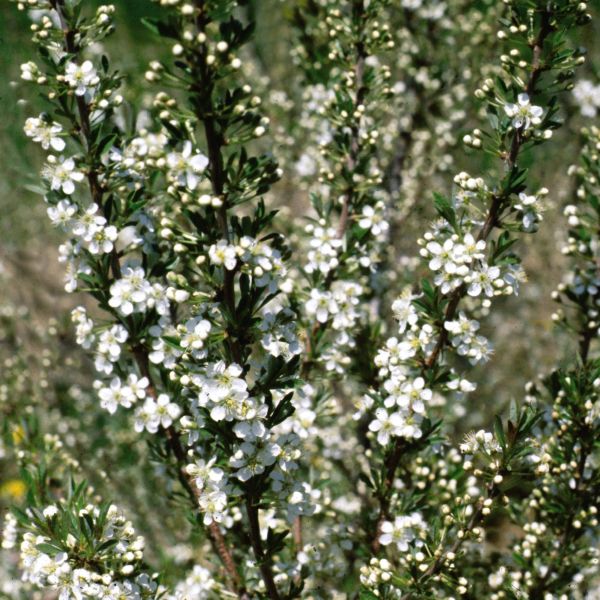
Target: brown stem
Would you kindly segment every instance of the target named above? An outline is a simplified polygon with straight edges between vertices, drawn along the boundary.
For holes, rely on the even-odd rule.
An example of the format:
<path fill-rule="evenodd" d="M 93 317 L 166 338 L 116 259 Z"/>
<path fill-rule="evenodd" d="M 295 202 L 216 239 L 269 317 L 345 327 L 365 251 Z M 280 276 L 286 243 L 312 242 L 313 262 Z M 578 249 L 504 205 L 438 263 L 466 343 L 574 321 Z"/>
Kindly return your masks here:
<path fill-rule="evenodd" d="M 79 126 L 90 164 L 87 174 L 87 178 L 92 200 L 102 212 L 104 208 L 103 198 L 104 192 L 100 183 L 97 168 L 98 158 L 93 151 L 93 143 L 91 133 L 90 109 L 83 96 L 74 95 L 79 116 Z M 69 26 L 64 14 L 64 0 L 51 0 L 51 5 L 57 14 L 64 39 L 64 47 L 66 52 L 72 55 L 76 55 L 79 49 L 75 42 L 76 31 Z M 114 248 L 111 252 L 111 266 L 114 278 L 118 279 L 122 276 L 117 252 Z"/>
<path fill-rule="evenodd" d="M 221 199 L 222 203 L 217 212 L 217 221 L 224 239 L 229 243 L 231 238 L 229 229 L 228 216 L 229 203 L 225 193 L 226 179 L 222 150 L 225 144 L 219 125 L 215 117 L 215 108 L 213 102 L 214 83 L 207 60 L 207 51 L 204 44 L 200 44 L 197 53 L 197 71 L 198 81 L 191 87 L 197 98 L 197 115 L 203 126 L 204 130 L 210 167 L 212 192 L 217 197 Z M 235 270 L 224 269 L 222 292 L 223 301 L 234 323 L 235 321 L 236 306 L 235 293 Z M 227 343 L 233 360 L 241 365 L 243 361 L 242 349 L 234 332 L 228 331 Z M 204 0 L 196 0 L 196 5 L 199 11 L 195 21 L 198 31 L 204 33 L 208 23 L 208 18 L 204 10 Z"/>
<path fill-rule="evenodd" d="M 303 547 L 303 537 L 302 522 L 302 518 L 299 514 L 294 520 L 293 527 L 293 535 L 294 541 L 297 551 L 301 551 Z"/>
<path fill-rule="evenodd" d="M 274 579 L 270 562 L 270 557 L 265 554 L 260 531 L 258 507 L 254 503 L 251 497 L 247 497 L 246 502 L 246 508 L 250 529 L 250 538 L 253 549 L 268 595 L 271 600 L 279 600 L 280 598 Z"/>
<path fill-rule="evenodd" d="M 368 90 L 364 84 L 364 74 L 365 64 L 368 54 L 361 34 L 355 44 L 355 50 L 356 62 L 354 68 L 354 82 L 356 93 L 353 105 L 354 111 L 363 104 Z M 360 123 L 355 119 L 351 129 L 349 151 L 345 162 L 345 166 L 351 180 L 358 161 L 360 150 Z M 343 202 L 340 217 L 336 231 L 336 236 L 339 240 L 344 237 L 352 214 L 352 203 L 357 191 L 350 182 L 343 198 Z M 306 378 L 315 364 L 311 357 L 314 350 L 311 340 L 326 326 L 317 321 L 306 338 L 305 347 L 305 359 L 301 367 L 301 377 Z M 353 0 L 352 11 L 352 17 L 358 24 L 363 21 L 365 9 L 363 0 Z M 325 280 L 324 286 L 327 290 L 334 280 L 338 267 L 330 271 Z"/>
<path fill-rule="evenodd" d="M 173 426 L 160 430 L 166 437 L 168 445 L 177 463 L 177 475 L 181 485 L 185 490 L 195 510 L 198 509 L 199 494 L 197 488 L 185 469 L 188 462 L 187 456 L 178 432 Z M 247 595 L 237 570 L 233 556 L 218 525 L 214 521 L 208 528 L 212 543 L 240 599 L 246 599 Z M 151 381 L 148 354 L 142 346 L 136 346 L 132 351 L 141 373 Z M 147 393 L 155 399 L 156 393 L 154 386 L 150 385 Z"/>

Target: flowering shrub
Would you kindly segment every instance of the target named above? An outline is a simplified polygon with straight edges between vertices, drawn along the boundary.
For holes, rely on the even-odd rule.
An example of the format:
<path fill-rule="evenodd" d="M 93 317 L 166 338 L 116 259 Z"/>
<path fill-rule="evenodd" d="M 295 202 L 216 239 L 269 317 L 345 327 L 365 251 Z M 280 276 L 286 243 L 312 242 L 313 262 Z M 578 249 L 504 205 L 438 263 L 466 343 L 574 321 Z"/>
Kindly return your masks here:
<path fill-rule="evenodd" d="M 39 59 L 21 65 L 21 78 L 39 90 L 45 111 L 26 118 L 24 134 L 44 150 L 41 190 L 49 219 L 60 233 L 65 292 L 78 294 L 69 323 L 88 363 L 79 367 L 81 381 L 48 392 L 48 421 L 37 389 L 18 408 L 5 393 L 2 456 L 13 460 L 11 477 L 23 488 L 3 522 L 3 592 L 8 598 L 55 597 L 65 599 L 328 598 L 590 598 L 598 560 L 598 414 L 600 368 L 591 351 L 599 326 L 598 246 L 600 135 L 595 126 L 584 130 L 573 203 L 565 208 L 569 230 L 565 250 L 573 269 L 554 295 L 561 307 L 554 320 L 577 339 L 578 355 L 540 381 L 528 384 L 525 398 L 457 441 L 457 422 L 478 392 L 470 370 L 491 360 L 494 351 L 484 322 L 497 305 L 518 294 L 526 279 L 519 241 L 538 232 L 552 202 L 530 163 L 561 126 L 560 99 L 571 88 L 584 116 L 593 117 L 599 104 L 593 82 L 572 81 L 585 53 L 573 43 L 590 18 L 586 4 L 569 0 L 507 0 L 497 3 L 362 0 L 277 3 L 290 20 L 297 86 L 281 92 L 269 86 L 251 49 L 256 4 L 233 0 L 160 0 L 143 22 L 162 48 L 143 78 L 152 100 L 137 105 L 128 78 L 115 69 L 103 45 L 114 30 L 115 8 L 73 0 L 14 0 L 28 14 Z M 427 193 L 437 216 L 415 238 L 419 256 L 407 257 L 400 241 Z M 2 384 L 22 391 L 24 380 L 13 362 Z M 489 547 L 498 527 L 514 531 L 506 547 Z M 467 158 L 453 151 L 459 126 Z M 309 198 L 306 210 L 293 194 Z"/>

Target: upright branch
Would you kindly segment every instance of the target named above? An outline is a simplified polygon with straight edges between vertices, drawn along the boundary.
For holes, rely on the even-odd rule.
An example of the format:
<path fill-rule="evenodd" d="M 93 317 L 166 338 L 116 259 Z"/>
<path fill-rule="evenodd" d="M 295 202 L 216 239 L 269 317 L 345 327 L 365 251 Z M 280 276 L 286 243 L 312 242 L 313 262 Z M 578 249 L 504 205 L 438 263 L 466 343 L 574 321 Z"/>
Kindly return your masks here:
<path fill-rule="evenodd" d="M 304 155 L 301 160 L 314 164 L 319 173 L 318 182 L 310 184 L 312 206 L 317 219 L 305 229 L 309 235 L 307 261 L 303 268 L 306 278 L 299 300 L 305 336 L 306 353 L 302 367 L 302 378 L 309 380 L 312 372 L 320 373 L 326 378 L 338 377 L 350 367 L 347 355 L 355 353 L 356 338 L 362 329 L 371 327 L 367 313 L 360 308 L 373 297 L 379 266 L 385 254 L 387 225 L 384 212 L 385 204 L 380 192 L 382 173 L 379 166 L 378 141 L 383 134 L 383 107 L 391 95 L 390 70 L 382 61 L 394 45 L 388 25 L 384 23 L 386 0 L 366 3 L 362 0 L 353 0 L 345 10 L 329 7 L 318 14 L 327 27 L 328 77 L 324 89 L 318 85 L 307 89 L 305 122 L 310 126 L 309 136 L 321 138 L 317 153 Z M 304 76 L 309 81 L 318 78 L 319 65 L 303 61 Z M 303 28 L 298 35 L 307 35 Z"/>
<path fill-rule="evenodd" d="M 489 342 L 478 333 L 479 323 L 468 315 L 480 302 L 489 307 L 491 298 L 515 293 L 523 276 L 518 257 L 511 249 L 517 238 L 510 232 L 535 232 L 541 219 L 541 198 L 548 190 L 542 189 L 533 194 L 526 192 L 527 170 L 520 167 L 519 158 L 524 150 L 548 140 L 559 124 L 554 118 L 557 109 L 554 95 L 565 87 L 574 67 L 582 61 L 579 51 L 565 49 L 564 33 L 588 18 L 569 2 L 540 4 L 531 10 L 512 2 L 498 37 L 513 44 L 511 52 L 501 57 L 504 75 L 486 81 L 476 94 L 486 105 L 492 129 L 488 131 L 477 130 L 463 139 L 467 145 L 498 157 L 503 165 L 497 180 L 486 180 L 461 173 L 453 179 L 459 191 L 450 199 L 435 194 L 435 206 L 440 218 L 420 242 L 421 252 L 433 274 L 432 280 L 425 279 L 419 292 L 407 289 L 392 307 L 399 325 L 399 336 L 390 338 L 375 360 L 382 382 L 363 405 L 363 411 L 374 411 L 369 428 L 378 444 L 376 458 L 371 466 L 370 480 L 379 506 L 367 537 L 375 555 L 395 538 L 387 534 L 405 517 L 397 517 L 393 522 L 394 504 L 402 508 L 402 500 L 394 496 L 396 472 L 403 460 L 414 460 L 415 453 L 426 452 L 438 435 L 438 427 L 433 423 L 427 406 L 435 393 L 466 393 L 475 387 L 453 368 L 449 360 L 453 351 L 466 357 L 473 365 L 487 360 L 491 352 Z M 500 495 L 494 490 L 488 498 L 482 497 L 466 520 L 462 516 L 456 523 L 457 541 L 452 541 L 449 530 L 440 540 L 431 564 L 420 564 L 422 574 L 412 582 L 418 591 L 438 574 L 445 560 L 444 545 L 452 557 L 482 520 L 487 502 Z M 493 467 L 500 482 L 511 465 L 495 462 Z"/>
<path fill-rule="evenodd" d="M 47 72 L 28 62 L 25 78 L 47 88 L 53 112 L 28 121 L 26 131 L 46 148 L 73 153 L 49 158 L 43 173 L 49 217 L 69 236 L 62 253 L 67 266 L 66 290 L 86 289 L 105 313 L 95 322 L 81 306 L 72 312 L 79 342 L 94 353 L 98 379 L 95 384 L 101 407 L 110 413 L 131 408 L 135 432 L 159 440 L 163 450 L 157 454 L 186 493 L 198 521 L 225 569 L 227 585 L 210 580 L 206 583 L 245 599 L 256 593 L 251 584 L 266 591 L 269 598 L 280 599 L 273 572 L 274 552 L 286 552 L 286 526 L 296 514 L 312 510 L 307 493 L 298 477 L 298 437 L 276 429 L 293 411 L 291 399 L 298 361 L 288 349 L 297 345 L 291 311 L 278 283 L 286 276 L 284 261 L 287 251 L 282 237 L 270 230 L 275 213 L 267 211 L 261 197 L 281 175 L 270 154 L 251 155 L 247 144 L 264 136 L 269 121 L 256 110 L 260 103 L 249 85 L 236 83 L 242 64 L 236 53 L 253 31 L 234 18 L 236 2 L 209 2 L 172 6 L 165 21 L 145 21 L 153 32 L 174 40 L 175 68 L 153 61 L 145 77 L 150 82 L 164 80 L 187 91 L 190 106 L 182 107 L 164 91 L 156 94 L 151 127 L 127 136 L 112 115 L 124 99 L 115 93 L 121 78 L 110 70 L 108 57 L 87 58 L 87 47 L 112 32 L 112 8 L 101 7 L 94 18 L 85 18 L 77 3 L 61 0 L 40 0 L 57 16 L 32 29 Z M 278 530 L 269 529 L 265 546 L 259 517 L 264 495 L 268 493 L 279 517 Z M 230 515 L 240 505 L 246 508 L 246 519 L 239 525 Z M 286 597 L 296 597 L 298 582 L 289 582 Z M 242 203 L 252 206 L 243 217 L 234 213 Z M 255 552 L 254 566 L 243 561 L 247 552 Z M 87 177 L 89 196 L 78 185 Z M 204 144 L 197 141 L 196 130 L 203 131 Z M 271 335 L 265 338 L 265 323 Z"/>

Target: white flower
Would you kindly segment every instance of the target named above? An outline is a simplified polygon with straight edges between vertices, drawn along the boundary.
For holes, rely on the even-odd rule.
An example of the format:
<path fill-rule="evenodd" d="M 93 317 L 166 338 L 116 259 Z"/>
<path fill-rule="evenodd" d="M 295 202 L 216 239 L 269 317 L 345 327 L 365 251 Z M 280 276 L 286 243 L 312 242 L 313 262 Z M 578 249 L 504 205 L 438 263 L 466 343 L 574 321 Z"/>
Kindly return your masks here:
<path fill-rule="evenodd" d="M 383 212 L 384 207 L 383 203 L 377 203 L 375 207 L 367 205 L 363 207 L 361 216 L 359 219 L 359 226 L 363 229 L 370 230 L 374 236 L 378 236 L 383 233 L 386 233 L 389 229 L 389 224 L 385 219 Z"/>
<path fill-rule="evenodd" d="M 498 570 L 488 576 L 488 585 L 493 589 L 497 589 L 502 585 L 507 574 L 507 569 L 505 566 L 501 566 Z"/>
<path fill-rule="evenodd" d="M 238 469 L 236 476 L 243 482 L 247 481 L 254 476 L 264 472 L 265 468 L 274 464 L 277 456 L 281 453 L 280 445 L 273 443 L 256 441 L 256 443 L 248 442 L 244 442 L 240 445 L 240 449 L 230 458 L 230 463 L 233 467 Z"/>
<path fill-rule="evenodd" d="M 66 146 L 65 142 L 59 135 L 63 129 L 59 123 L 46 121 L 41 118 L 28 118 L 25 123 L 24 129 L 26 136 L 31 137 L 34 142 L 40 143 L 44 150 L 51 148 L 59 152 L 63 150 Z"/>
<path fill-rule="evenodd" d="M 120 406 L 127 408 L 131 407 L 133 402 L 135 402 L 137 399 L 129 386 L 123 386 L 121 381 L 118 377 L 114 377 L 111 381 L 109 387 L 103 387 L 99 390 L 98 394 L 100 398 L 100 406 L 112 414 L 116 412 L 117 408 Z"/>
<path fill-rule="evenodd" d="M 148 301 L 152 293 L 152 286 L 145 278 L 144 270 L 140 268 L 136 268 L 126 267 L 123 271 L 123 277 L 112 284 L 110 288 L 111 297 L 108 302 L 111 307 L 118 309 L 121 314 L 127 316 L 135 312 L 143 312 L 148 308 L 150 303 Z"/>
<path fill-rule="evenodd" d="M 169 398 L 166 394 L 160 394 L 156 400 L 149 397 L 145 401 L 142 407 L 136 410 L 135 417 L 134 427 L 136 431 L 141 432 L 145 429 L 151 433 L 156 433 L 160 426 L 167 428 L 171 426 L 174 420 L 180 416 L 181 410 L 177 404 L 171 402 Z"/>
<path fill-rule="evenodd" d="M 76 169 L 74 160 L 71 158 L 66 158 L 61 156 L 57 163 L 55 157 L 49 156 L 47 165 L 44 170 L 44 176 L 50 179 L 50 186 L 52 190 L 57 191 L 62 190 L 63 193 L 69 195 L 73 194 L 75 190 L 75 184 L 84 180 L 84 174 Z"/>
<path fill-rule="evenodd" d="M 389 443 L 391 436 L 397 436 L 401 435 L 402 427 L 404 424 L 404 419 L 399 412 L 395 412 L 390 414 L 383 408 L 378 408 L 375 412 L 375 419 L 369 425 L 369 430 L 373 432 L 377 433 L 377 440 L 380 445 L 384 446 Z"/>
<path fill-rule="evenodd" d="M 138 378 L 137 374 L 130 374 L 127 379 L 127 386 L 131 392 L 132 396 L 138 399 L 144 399 L 146 396 L 146 389 L 149 385 L 149 381 L 147 377 Z"/>
<path fill-rule="evenodd" d="M 216 461 L 216 457 L 214 457 L 208 461 L 201 459 L 192 464 L 187 465 L 185 469 L 188 474 L 194 478 L 194 482 L 198 490 L 202 491 L 207 486 L 216 487 L 224 478 L 224 471 L 218 467 L 213 467 Z"/>
<path fill-rule="evenodd" d="M 431 401 L 433 394 L 432 390 L 425 387 L 425 380 L 421 377 L 417 377 L 412 381 L 408 381 L 403 384 L 401 390 L 401 394 L 395 399 L 397 405 L 403 408 L 411 408 L 415 413 L 424 414 L 425 410 L 425 403 Z"/>
<path fill-rule="evenodd" d="M 195 565 L 184 581 L 177 584 L 174 591 L 175 593 L 173 600 L 208 600 L 212 589 L 217 585 L 214 579 L 213 579 L 209 570 L 199 565 Z"/>
<path fill-rule="evenodd" d="M 526 231 L 533 231 L 537 223 L 542 220 L 541 209 L 538 196 L 534 195 L 529 195 L 522 192 L 519 195 L 519 202 L 515 203 L 513 207 L 522 212 L 522 217 L 523 229 Z"/>
<path fill-rule="evenodd" d="M 24 63 L 20 65 L 21 74 L 21 78 L 25 81 L 34 81 L 38 78 L 40 74 L 40 69 L 34 62 L 30 61 L 28 63 Z"/>
<path fill-rule="evenodd" d="M 396 517 L 393 522 L 387 521 L 383 522 L 381 526 L 381 534 L 379 540 L 382 545 L 386 546 L 394 543 L 399 551 L 406 552 L 409 548 L 409 544 L 418 537 L 419 533 L 426 529 L 426 525 L 420 513 L 415 512 L 410 515 Z"/>
<path fill-rule="evenodd" d="M 176 419 L 180 416 L 181 410 L 178 405 L 170 401 L 170 398 L 165 394 L 160 394 L 157 399 L 156 404 L 156 414 L 160 424 L 164 428 L 168 428 L 173 422 Z"/>
<path fill-rule="evenodd" d="M 512 120 L 512 125 L 517 129 L 523 128 L 523 130 L 527 130 L 532 125 L 539 125 L 544 111 L 541 107 L 530 104 L 529 96 L 525 93 L 518 94 L 517 104 L 511 103 L 505 104 L 504 108 L 505 112 Z"/>
<path fill-rule="evenodd" d="M 407 327 L 413 327 L 418 321 L 418 314 L 412 300 L 418 297 L 413 294 L 410 288 L 405 288 L 399 297 L 392 303 L 392 309 L 395 319 L 398 321 L 399 333 L 404 333 Z"/>
<path fill-rule="evenodd" d="M 189 140 L 184 143 L 182 152 L 170 152 L 166 158 L 170 179 L 182 187 L 186 185 L 189 190 L 195 190 L 200 180 L 199 176 L 204 172 L 209 163 L 208 158 L 200 153 L 196 153 L 192 154 L 192 144 Z"/>
<path fill-rule="evenodd" d="M 574 86 L 572 92 L 574 97 L 580 108 L 581 114 L 586 117 L 595 118 L 600 107 L 600 85 L 594 85 L 590 80 L 579 80 Z"/>
<path fill-rule="evenodd" d="M 67 200 L 61 200 L 54 206 L 48 206 L 47 213 L 53 225 L 60 227 L 64 230 L 68 230 L 71 226 L 73 221 L 73 217 L 77 214 L 77 206 Z"/>
<path fill-rule="evenodd" d="M 96 71 L 91 61 L 87 60 L 80 65 L 73 62 L 68 62 L 66 66 L 64 79 L 69 85 L 69 86 L 75 90 L 75 94 L 82 97 L 90 87 L 96 86 L 99 82 Z"/>
<path fill-rule="evenodd" d="M 225 512 L 227 505 L 227 497 L 224 491 L 216 489 L 203 494 L 200 496 L 199 501 L 200 510 L 204 513 L 203 518 L 203 524 L 209 526 L 214 522 L 221 523 L 225 517 Z"/>
<path fill-rule="evenodd" d="M 494 295 L 494 290 L 493 286 L 494 282 L 498 281 L 500 277 L 500 269 L 495 266 L 490 266 L 486 264 L 482 264 L 479 268 L 471 273 L 468 278 L 469 284 L 467 291 L 468 295 L 475 297 L 479 296 L 483 292 L 486 296 L 491 297 Z"/>
<path fill-rule="evenodd" d="M 316 317 L 317 321 L 324 324 L 328 320 L 330 315 L 334 314 L 338 311 L 338 307 L 330 292 L 326 291 L 322 292 L 314 287 L 310 293 L 310 299 L 306 302 L 305 307 L 307 315 Z"/>
<path fill-rule="evenodd" d="M 125 343 L 128 337 L 128 331 L 121 325 L 115 325 L 109 329 L 102 332 L 98 337 L 98 344 L 96 349 L 98 354 L 96 358 L 96 369 L 108 373 L 112 372 L 112 364 L 118 360 L 121 354 L 122 345 Z M 109 366 L 103 363 L 108 360 Z"/>
<path fill-rule="evenodd" d="M 79 215 L 77 219 L 74 220 L 72 227 L 73 234 L 78 237 L 87 242 L 91 241 L 94 235 L 99 231 L 103 229 L 106 224 L 106 218 L 100 214 L 100 207 L 95 203 L 91 203 L 86 209 L 83 214 Z"/>
<path fill-rule="evenodd" d="M 236 247 L 227 243 L 226 240 L 220 240 L 216 245 L 214 244 L 209 247 L 209 259 L 213 265 L 223 266 L 228 270 L 234 270 L 237 264 L 237 254 Z"/>
<path fill-rule="evenodd" d="M 199 378 L 198 383 L 201 389 L 201 393 L 207 395 L 210 400 L 214 402 L 220 402 L 232 393 L 239 394 L 244 394 L 247 390 L 247 384 L 245 380 L 240 377 L 243 372 L 242 367 L 235 363 L 228 365 L 223 361 L 217 361 L 219 362 L 208 365 L 205 376 Z"/>
<path fill-rule="evenodd" d="M 89 252 L 94 255 L 101 254 L 107 254 L 113 251 L 115 241 L 117 240 L 118 234 L 116 227 L 112 226 L 106 226 L 108 227 L 99 228 L 90 238 L 87 245 Z"/>
<path fill-rule="evenodd" d="M 443 245 L 436 241 L 431 241 L 426 245 L 425 249 L 429 254 L 432 257 L 429 262 L 429 268 L 433 271 L 437 271 L 445 267 L 447 264 L 452 263 L 452 251 L 454 244 L 453 239 L 448 239 L 444 241 Z"/>
<path fill-rule="evenodd" d="M 493 434 L 484 430 L 480 430 L 476 432 L 471 432 L 466 435 L 463 442 L 460 445 L 460 451 L 465 454 L 473 454 L 479 451 L 482 451 L 488 454 L 501 451 L 501 447 L 494 437 Z"/>
<path fill-rule="evenodd" d="M 211 328 L 211 323 L 207 320 L 200 317 L 194 317 L 194 318 L 187 320 L 182 330 L 180 344 L 182 348 L 192 350 L 199 350 L 203 348 L 205 340 L 208 338 Z"/>
<path fill-rule="evenodd" d="M 444 328 L 450 333 L 450 340 L 453 346 L 458 349 L 459 355 L 464 355 L 468 353 L 472 342 L 480 326 L 479 321 L 468 319 L 462 310 L 457 319 L 444 322 Z"/>
<path fill-rule="evenodd" d="M 305 153 L 300 156 L 299 160 L 295 163 L 295 169 L 297 173 L 300 177 L 311 177 L 316 171 L 316 163 L 314 159 L 310 156 Z"/>

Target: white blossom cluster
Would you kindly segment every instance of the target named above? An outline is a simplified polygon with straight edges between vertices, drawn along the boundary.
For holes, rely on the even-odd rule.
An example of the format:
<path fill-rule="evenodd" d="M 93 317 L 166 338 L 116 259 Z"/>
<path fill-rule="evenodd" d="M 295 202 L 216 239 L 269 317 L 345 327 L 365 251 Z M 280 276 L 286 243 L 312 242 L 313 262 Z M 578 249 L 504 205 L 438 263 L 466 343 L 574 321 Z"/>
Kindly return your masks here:
<path fill-rule="evenodd" d="M 76 598 L 89 599 L 104 598 L 112 600 L 127 599 L 155 598 L 159 587 L 151 575 L 139 571 L 139 564 L 143 557 L 144 539 L 136 535 L 132 526 L 114 505 L 108 507 L 99 543 L 111 542 L 96 566 L 87 566 L 84 557 L 79 557 L 76 545 L 77 539 L 71 534 L 65 539 L 65 548 L 61 550 L 53 546 L 51 538 L 31 532 L 24 535 L 20 547 L 24 580 L 45 588 L 56 591 L 61 600 Z M 100 517 L 100 510 L 92 504 L 80 509 L 79 516 L 96 520 Z M 50 505 L 42 510 L 45 519 L 51 523 L 64 508 L 54 505 Z M 40 548 L 55 548 L 52 555 Z"/>
<path fill-rule="evenodd" d="M 199 565 L 195 565 L 191 572 L 187 576 L 184 581 L 180 582 L 175 588 L 173 593 L 165 597 L 169 600 L 207 600 L 212 596 L 218 587 L 217 583 L 211 575 L 209 570 Z"/>

